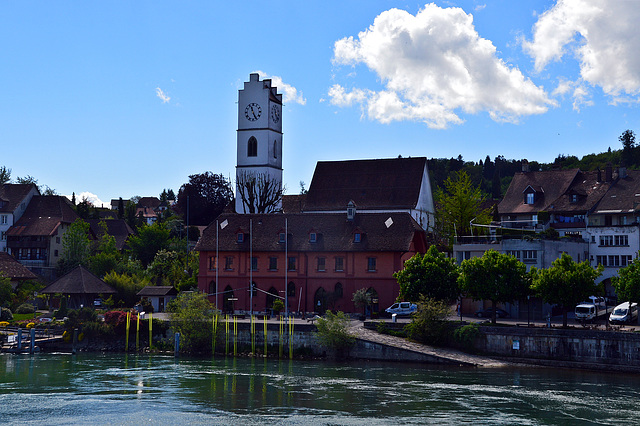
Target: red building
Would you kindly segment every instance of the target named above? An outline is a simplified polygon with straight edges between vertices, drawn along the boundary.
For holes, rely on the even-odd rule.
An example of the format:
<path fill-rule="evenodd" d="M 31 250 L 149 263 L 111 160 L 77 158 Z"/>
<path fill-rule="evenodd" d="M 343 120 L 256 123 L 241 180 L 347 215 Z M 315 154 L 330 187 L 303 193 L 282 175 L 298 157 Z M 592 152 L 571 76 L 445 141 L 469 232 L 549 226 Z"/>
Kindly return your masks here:
<path fill-rule="evenodd" d="M 355 214 L 355 209 L 351 208 L 350 215 L 336 213 L 254 214 L 223 214 L 204 231 L 196 247 L 200 254 L 199 290 L 209 295 L 209 299 L 225 311 L 251 311 L 250 283 L 254 282 L 253 299 L 253 312 L 270 310 L 276 297 L 286 298 L 289 310 L 295 312 L 323 312 L 328 309 L 336 311 L 357 312 L 351 297 L 356 290 L 365 288 L 371 293 L 373 302 L 372 311 L 377 312 L 391 305 L 399 295 L 399 287 L 393 276 L 394 272 L 402 269 L 404 262 L 417 252 L 425 252 L 427 247 L 425 232 L 409 213 L 400 212 Z"/>

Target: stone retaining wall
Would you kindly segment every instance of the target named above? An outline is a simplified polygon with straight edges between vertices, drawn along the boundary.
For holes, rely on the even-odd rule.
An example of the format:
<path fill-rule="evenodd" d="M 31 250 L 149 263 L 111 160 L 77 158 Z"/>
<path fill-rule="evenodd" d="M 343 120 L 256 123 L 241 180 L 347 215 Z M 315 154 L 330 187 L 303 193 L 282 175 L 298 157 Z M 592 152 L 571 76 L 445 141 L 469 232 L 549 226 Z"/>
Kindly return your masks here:
<path fill-rule="evenodd" d="M 498 327 L 485 326 L 480 327 L 481 335 L 474 344 L 475 349 L 483 353 L 513 358 L 549 360 L 632 367 L 640 368 L 640 333 L 590 330 L 575 329 L 511 327 Z"/>

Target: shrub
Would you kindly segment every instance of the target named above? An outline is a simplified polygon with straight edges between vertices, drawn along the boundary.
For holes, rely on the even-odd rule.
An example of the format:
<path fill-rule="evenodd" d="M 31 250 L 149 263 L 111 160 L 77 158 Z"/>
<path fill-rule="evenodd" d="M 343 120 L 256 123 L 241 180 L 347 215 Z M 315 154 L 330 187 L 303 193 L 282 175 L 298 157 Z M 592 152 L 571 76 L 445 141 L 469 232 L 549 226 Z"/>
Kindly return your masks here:
<path fill-rule="evenodd" d="M 112 326 L 117 334 L 124 334 L 126 330 L 126 312 L 118 310 L 116 311 L 110 311 L 105 314 L 105 323 Z M 132 314 L 131 319 L 132 322 L 137 320 L 137 316 L 133 315 Z"/>
<path fill-rule="evenodd" d="M 383 334 L 389 335 L 397 337 L 406 338 L 407 334 L 405 330 L 397 330 L 390 328 L 386 322 L 384 321 L 378 321 L 376 327 L 378 333 Z"/>
<path fill-rule="evenodd" d="M 422 298 L 418 303 L 418 311 L 412 315 L 412 322 L 405 326 L 405 330 L 410 338 L 417 341 L 428 344 L 437 345 L 443 344 L 449 338 L 450 334 L 447 318 L 450 312 L 450 307 L 445 302 L 428 298 Z"/>
<path fill-rule="evenodd" d="M 318 340 L 321 345 L 327 348 L 334 350 L 337 357 L 344 357 L 348 351 L 355 342 L 355 338 L 348 332 L 349 322 L 349 317 L 340 311 L 335 314 L 327 310 L 325 318 L 320 318 L 317 320 Z"/>
<path fill-rule="evenodd" d="M 458 328 L 454 331 L 454 338 L 458 344 L 467 350 L 471 350 L 473 347 L 474 340 L 478 337 L 480 333 L 478 325 L 476 323 L 472 323 Z"/>
<path fill-rule="evenodd" d="M 28 303 L 23 303 L 16 309 L 15 313 L 20 314 L 31 314 L 35 312 L 35 309 L 33 305 Z"/>
<path fill-rule="evenodd" d="M 13 315 L 10 309 L 8 308 L 4 308 L 4 307 L 0 309 L 0 320 L 3 321 L 9 321 L 13 320 Z"/>

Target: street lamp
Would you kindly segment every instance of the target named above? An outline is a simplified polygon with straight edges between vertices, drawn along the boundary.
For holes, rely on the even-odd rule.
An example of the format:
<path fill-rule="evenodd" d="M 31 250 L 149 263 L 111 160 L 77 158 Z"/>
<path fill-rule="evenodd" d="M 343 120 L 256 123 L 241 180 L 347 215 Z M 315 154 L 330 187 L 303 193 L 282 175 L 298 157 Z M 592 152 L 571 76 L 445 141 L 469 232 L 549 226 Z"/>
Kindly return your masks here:
<path fill-rule="evenodd" d="M 528 310 L 527 308 L 528 316 L 528 327 L 530 327 L 530 295 L 527 295 L 528 305 Z"/>

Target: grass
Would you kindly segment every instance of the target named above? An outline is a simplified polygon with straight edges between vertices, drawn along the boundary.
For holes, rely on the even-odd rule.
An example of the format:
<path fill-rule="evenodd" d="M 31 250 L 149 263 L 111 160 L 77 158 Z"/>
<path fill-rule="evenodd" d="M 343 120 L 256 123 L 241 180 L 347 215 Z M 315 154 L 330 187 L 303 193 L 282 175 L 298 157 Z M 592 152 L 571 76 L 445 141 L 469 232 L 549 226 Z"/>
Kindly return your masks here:
<path fill-rule="evenodd" d="M 28 313 L 30 314 L 13 314 L 13 320 L 16 321 L 20 321 L 25 320 L 34 319 L 34 314 L 32 313 Z"/>

